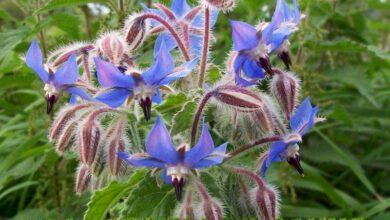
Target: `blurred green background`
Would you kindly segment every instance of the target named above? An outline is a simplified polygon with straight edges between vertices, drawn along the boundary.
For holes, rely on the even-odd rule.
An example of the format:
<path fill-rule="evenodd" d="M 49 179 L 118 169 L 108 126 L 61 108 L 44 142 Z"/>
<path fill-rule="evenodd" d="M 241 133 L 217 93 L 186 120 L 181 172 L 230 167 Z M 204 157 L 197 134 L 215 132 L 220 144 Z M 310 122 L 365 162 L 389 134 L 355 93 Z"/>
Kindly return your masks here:
<path fill-rule="evenodd" d="M 294 71 L 303 79 L 303 96 L 310 96 L 313 102 L 320 105 L 320 115 L 328 118 L 327 122 L 319 125 L 308 135 L 300 148 L 306 174 L 302 179 L 286 163 L 275 166 L 270 181 L 279 186 L 282 196 L 281 217 L 363 217 L 369 219 L 390 219 L 390 56 L 389 52 L 390 4 L 389 0 L 298 0 L 299 6 L 306 17 L 300 24 L 300 30 L 291 39 L 291 53 Z M 104 30 L 121 28 L 121 22 L 127 15 L 140 9 L 138 1 L 125 1 L 125 12 L 119 12 L 118 1 L 58 0 L 1 0 L 0 5 L 0 219 L 64 219 L 68 218 L 81 219 L 90 195 L 76 196 L 74 192 L 74 173 L 77 163 L 75 159 L 58 157 L 47 138 L 47 129 L 50 124 L 50 116 L 46 116 L 42 84 L 33 72 L 25 66 L 21 58 L 33 38 L 39 39 L 45 53 L 61 45 L 74 41 L 91 41 Z M 262 20 L 269 20 L 274 8 L 275 0 L 240 0 L 234 11 L 220 15 L 214 31 L 217 40 L 213 47 L 213 59 L 216 64 L 223 66 L 227 53 L 231 48 L 230 30 L 228 19 L 242 20 L 254 24 Z M 136 56 L 149 56 L 154 41 L 148 40 L 145 47 Z M 99 4 L 83 4 L 94 2 Z"/>

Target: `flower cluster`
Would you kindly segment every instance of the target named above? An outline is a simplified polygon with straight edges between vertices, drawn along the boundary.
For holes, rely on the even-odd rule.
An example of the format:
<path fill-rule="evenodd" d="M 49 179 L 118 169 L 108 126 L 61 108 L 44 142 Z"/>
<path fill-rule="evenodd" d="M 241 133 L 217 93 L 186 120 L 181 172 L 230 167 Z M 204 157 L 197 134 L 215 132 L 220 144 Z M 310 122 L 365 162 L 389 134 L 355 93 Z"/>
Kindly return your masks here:
<path fill-rule="evenodd" d="M 233 50 L 226 64 L 226 74 L 214 85 L 203 85 L 210 58 L 209 48 L 214 39 L 212 29 L 220 12 L 231 11 L 235 4 L 235 0 L 203 0 L 201 4 L 191 8 L 185 0 L 173 0 L 171 7 L 156 3 L 154 8 L 143 6 L 143 11 L 131 14 L 124 23 L 123 29 L 106 32 L 93 42 L 72 44 L 57 49 L 48 56 L 45 62 L 36 40 L 33 41 L 25 57 L 25 63 L 43 80 L 48 114 L 52 111 L 54 105 L 65 92 L 70 94 L 70 101 L 59 110 L 49 131 L 49 139 L 59 154 L 72 153 L 77 155 L 80 162 L 77 171 L 75 189 L 78 194 L 89 188 L 96 190 L 113 180 L 120 180 L 129 175 L 138 167 L 153 168 L 153 174 L 161 171 L 161 178 L 165 183 L 173 186 L 178 200 L 184 195 L 184 200 L 176 207 L 179 219 L 190 218 L 222 219 L 225 212 L 220 199 L 212 196 L 199 176 L 199 170 L 223 164 L 224 170 L 243 177 L 239 184 L 242 206 L 251 207 L 260 219 L 277 219 L 279 197 L 276 189 L 265 181 L 266 173 L 272 163 L 286 161 L 303 176 L 304 172 L 300 164 L 299 146 L 304 135 L 321 119 L 317 117 L 318 107 L 313 107 L 308 97 L 299 106 L 300 80 L 291 70 L 292 66 L 289 50 L 289 38 L 297 30 L 301 17 L 296 0 L 293 0 L 292 8 L 285 0 L 277 0 L 275 11 L 270 22 L 262 22 L 256 26 L 240 21 L 231 20 Z M 181 134 L 171 136 L 166 125 L 185 123 L 181 121 L 170 121 L 175 112 L 165 115 L 156 113 L 151 103 L 162 104 L 166 92 L 174 93 L 176 89 L 188 94 L 195 94 L 193 100 L 201 100 L 196 110 L 182 108 L 194 122 L 189 126 L 183 124 Z M 229 160 L 263 144 L 270 144 L 259 157 L 260 170 L 252 163 L 253 169 L 228 165 Z M 149 68 L 141 69 L 135 56 L 137 49 L 142 47 L 145 38 L 156 36 L 153 59 Z M 227 142 L 215 147 L 214 140 L 207 126 L 208 121 L 221 139 L 229 139 L 229 148 Z M 138 127 L 148 128 L 148 121 L 155 121 L 145 141 L 140 140 Z M 269 58 L 273 52 L 284 62 L 285 70 L 273 66 Z M 218 106 L 210 109 L 213 121 L 201 116 L 209 104 Z M 270 85 L 267 89 L 261 90 L 254 86 L 260 82 Z M 177 49 L 182 56 L 174 58 L 171 53 Z M 142 108 L 143 118 L 139 114 L 138 108 Z M 197 137 L 199 126 L 202 130 Z M 194 83 L 195 75 L 199 80 Z"/>

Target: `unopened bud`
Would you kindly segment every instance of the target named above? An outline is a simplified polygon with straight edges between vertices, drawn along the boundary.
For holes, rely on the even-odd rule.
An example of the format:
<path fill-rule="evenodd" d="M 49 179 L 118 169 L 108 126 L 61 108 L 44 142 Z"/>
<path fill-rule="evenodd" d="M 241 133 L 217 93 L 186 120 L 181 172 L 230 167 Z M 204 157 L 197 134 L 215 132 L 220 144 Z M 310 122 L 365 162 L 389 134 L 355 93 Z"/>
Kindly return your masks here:
<path fill-rule="evenodd" d="M 209 220 L 222 220 L 223 218 L 223 208 L 220 202 L 215 198 L 211 197 L 211 196 L 206 188 L 202 183 L 198 182 L 196 184 L 199 190 L 201 201 L 201 203 L 199 207 L 198 205 L 198 210 L 199 208 L 203 211 L 197 211 L 198 213 L 203 212 L 203 214 L 202 218 L 205 218 Z"/>
<path fill-rule="evenodd" d="M 61 134 L 58 140 L 55 145 L 56 149 L 56 152 L 60 155 L 69 150 L 74 144 L 75 146 L 76 139 L 75 135 L 75 131 L 77 128 L 77 122 L 75 121 L 68 126 L 66 128 Z"/>
<path fill-rule="evenodd" d="M 97 157 L 98 149 L 101 138 L 102 133 L 102 129 L 101 125 L 92 120 L 93 121 L 88 121 L 84 124 L 82 126 L 79 133 L 80 151 L 80 160 L 89 166 L 91 166 Z"/>
<path fill-rule="evenodd" d="M 53 52 L 52 52 L 48 58 L 48 63 L 52 63 L 53 67 L 56 68 L 62 64 L 67 61 L 72 54 L 76 54 L 79 55 L 88 53 L 95 48 L 93 44 L 77 42 L 70 45 L 67 45 L 59 48 Z"/>
<path fill-rule="evenodd" d="M 177 218 L 181 220 L 188 219 L 192 220 L 196 219 L 194 209 L 194 205 L 192 193 L 193 194 L 191 187 L 186 192 L 184 202 L 180 203 L 177 208 L 176 210 L 176 214 Z"/>
<path fill-rule="evenodd" d="M 254 208 L 256 209 L 259 219 L 266 220 L 275 220 L 278 215 L 278 199 L 279 201 L 278 191 L 273 187 L 265 183 L 262 178 L 261 178 L 254 172 L 250 170 L 245 168 L 233 167 L 232 171 L 240 175 L 245 176 L 252 180 L 257 186 L 251 191 L 251 201 Z"/>
<path fill-rule="evenodd" d="M 273 186 L 266 184 L 265 183 L 264 187 L 256 187 L 251 191 L 252 195 L 252 204 L 256 210 L 258 215 L 259 219 L 270 220 L 274 220 L 277 218 L 278 214 L 278 205 L 279 207 L 278 201 L 279 195 L 278 197 L 278 192 Z"/>
<path fill-rule="evenodd" d="M 104 57 L 110 61 L 111 63 L 118 64 L 120 63 L 126 53 L 127 49 L 127 45 L 123 36 L 118 32 L 110 32 L 103 34 L 97 41 L 97 48 L 99 53 Z"/>
<path fill-rule="evenodd" d="M 85 164 L 80 164 L 77 170 L 76 176 L 76 180 L 75 189 L 76 193 L 80 195 L 81 194 L 86 190 L 89 185 L 91 178 L 88 168 Z"/>
<path fill-rule="evenodd" d="M 273 94 L 277 100 L 281 108 L 285 115 L 287 120 L 290 120 L 291 115 L 296 105 L 299 92 L 300 88 L 300 84 L 298 78 L 294 74 L 282 71 L 278 69 L 274 69 L 274 76 L 271 83 L 271 90 Z"/>
<path fill-rule="evenodd" d="M 214 7 L 225 12 L 227 11 L 231 11 L 234 8 L 235 4 L 235 0 L 204 0 L 204 4 L 205 2 L 206 4 Z"/>
<path fill-rule="evenodd" d="M 213 97 L 220 103 L 224 105 L 232 108 L 240 112 L 252 112 L 257 110 L 258 109 L 262 106 L 262 102 L 260 98 L 261 97 L 259 97 L 253 93 L 243 88 L 237 86 L 225 85 L 223 86 L 217 87 L 213 92 Z"/>
<path fill-rule="evenodd" d="M 62 108 L 53 121 L 51 127 L 49 131 L 49 139 L 52 143 L 53 142 L 57 141 L 63 131 L 74 121 L 78 120 L 80 115 L 78 113 L 87 109 L 91 107 L 95 104 L 91 103 L 86 103 L 88 104 L 84 104 L 73 106 L 69 106 Z"/>
<path fill-rule="evenodd" d="M 113 176 L 118 176 L 120 173 L 123 164 L 123 160 L 120 159 L 117 155 L 117 153 L 122 151 L 126 151 L 126 148 L 127 138 L 124 133 L 125 127 L 125 121 L 121 119 L 119 119 L 112 127 L 108 128 L 105 134 L 104 138 L 105 142 L 105 146 L 107 147 L 107 160 L 110 174 Z"/>
<path fill-rule="evenodd" d="M 142 17 L 142 14 L 135 14 L 137 15 L 133 15 L 129 16 L 125 23 L 124 29 L 124 35 L 130 51 L 132 51 L 140 47 L 145 39 L 146 37 L 149 26 L 146 19 Z"/>

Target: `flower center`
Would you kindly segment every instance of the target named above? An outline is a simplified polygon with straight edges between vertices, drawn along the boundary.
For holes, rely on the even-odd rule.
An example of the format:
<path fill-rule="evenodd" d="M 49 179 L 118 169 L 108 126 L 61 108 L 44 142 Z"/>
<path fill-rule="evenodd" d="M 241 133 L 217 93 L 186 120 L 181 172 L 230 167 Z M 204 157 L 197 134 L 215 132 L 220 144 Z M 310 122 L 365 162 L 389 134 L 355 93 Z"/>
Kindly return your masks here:
<path fill-rule="evenodd" d="M 179 166 L 172 167 L 168 167 L 167 170 L 167 176 L 170 176 L 172 181 L 172 185 L 173 185 L 175 189 L 175 193 L 178 200 L 182 199 L 181 198 L 182 193 L 182 189 L 185 183 L 185 179 L 189 172 L 189 170 L 188 168 L 181 165 L 177 165 Z"/>
<path fill-rule="evenodd" d="M 44 87 L 44 91 L 46 92 L 46 96 L 55 96 L 59 94 L 59 92 L 57 88 L 56 88 L 52 82 L 48 83 L 46 83 Z"/>

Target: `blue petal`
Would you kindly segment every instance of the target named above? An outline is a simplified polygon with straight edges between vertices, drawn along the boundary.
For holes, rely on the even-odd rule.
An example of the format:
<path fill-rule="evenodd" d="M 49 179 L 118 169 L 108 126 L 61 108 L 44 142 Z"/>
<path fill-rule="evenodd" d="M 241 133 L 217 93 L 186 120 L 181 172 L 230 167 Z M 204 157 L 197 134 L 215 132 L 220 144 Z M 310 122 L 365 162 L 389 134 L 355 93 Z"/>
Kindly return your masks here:
<path fill-rule="evenodd" d="M 264 78 L 264 74 L 263 70 L 257 63 L 257 62 L 251 59 L 246 59 L 243 64 L 242 69 L 246 76 L 252 79 L 259 79 Z"/>
<path fill-rule="evenodd" d="M 100 85 L 104 87 L 120 87 L 130 89 L 134 88 L 135 84 L 135 83 L 132 77 L 128 75 L 121 73 L 119 69 L 112 64 L 108 62 L 102 60 L 98 58 L 94 58 L 95 63 L 96 65 L 97 77 Z"/>
<path fill-rule="evenodd" d="M 66 62 L 55 72 L 54 77 L 54 85 L 59 86 L 67 84 L 72 84 L 76 82 L 78 78 L 79 74 L 76 58 L 76 54 L 72 54 Z"/>
<path fill-rule="evenodd" d="M 166 32 L 162 32 L 157 38 L 155 42 L 154 51 L 154 57 L 155 59 L 157 55 L 160 50 L 163 43 L 165 43 L 166 50 L 170 51 L 169 52 L 177 46 L 175 39 L 168 33 Z"/>
<path fill-rule="evenodd" d="M 281 153 L 286 150 L 287 146 L 287 145 L 285 142 L 281 141 L 275 141 L 277 142 L 273 142 L 269 151 L 269 154 L 267 159 L 266 162 L 267 167 L 269 167 L 270 166 L 272 162 L 279 162 L 280 160 L 280 153 Z"/>
<path fill-rule="evenodd" d="M 297 2 L 296 0 L 293 0 L 294 10 L 294 19 L 296 24 L 298 24 L 300 20 L 301 17 Z"/>
<path fill-rule="evenodd" d="M 149 134 L 146 141 L 146 150 L 149 155 L 170 165 L 175 165 L 178 163 L 179 157 L 178 153 L 175 148 L 173 142 L 167 129 L 165 125 L 160 117 L 158 117 L 153 128 L 152 129 Z"/>
<path fill-rule="evenodd" d="M 258 44 L 259 42 L 259 38 L 258 38 L 256 29 L 252 26 L 244 22 L 231 20 L 230 22 L 232 29 L 233 47 L 235 51 L 248 50 L 255 48 Z"/>
<path fill-rule="evenodd" d="M 169 176 L 167 176 L 167 171 L 165 168 L 162 173 L 162 177 L 164 182 L 167 184 L 172 185 L 172 178 Z"/>
<path fill-rule="evenodd" d="M 309 121 L 311 117 L 312 113 L 312 107 L 310 101 L 311 100 L 307 97 L 299 106 L 295 111 L 291 117 L 290 122 L 290 126 L 293 131 L 298 131 L 302 129 L 302 127 L 306 125 Z"/>
<path fill-rule="evenodd" d="M 162 12 L 160 10 L 148 8 L 145 4 L 141 3 L 141 6 L 143 10 L 144 11 L 148 13 L 152 13 L 160 16 L 164 18 L 166 18 L 166 15 Z M 151 26 L 154 27 L 159 26 L 160 24 L 159 22 L 153 19 L 149 19 L 151 23 Z"/>
<path fill-rule="evenodd" d="M 268 171 L 269 166 L 266 165 L 266 161 L 265 163 L 264 161 L 261 167 L 261 174 L 262 178 L 264 178 L 265 180 L 266 174 L 267 169 Z"/>
<path fill-rule="evenodd" d="M 163 168 L 164 166 L 165 165 L 161 162 L 157 160 L 151 159 L 153 158 L 137 159 L 133 159 L 129 153 L 125 152 L 118 152 L 117 155 L 120 158 L 125 161 L 130 165 L 136 167 L 144 167 L 159 168 Z"/>
<path fill-rule="evenodd" d="M 168 50 L 165 44 L 163 40 L 160 47 L 160 49 L 156 56 L 154 64 L 147 70 L 142 74 L 143 81 L 150 85 L 154 85 L 159 83 L 165 76 L 173 71 L 174 67 L 174 61 Z"/>
<path fill-rule="evenodd" d="M 152 101 L 158 104 L 160 104 L 162 102 L 162 98 L 159 90 L 157 88 L 156 94 L 152 97 Z"/>
<path fill-rule="evenodd" d="M 34 39 L 31 44 L 26 54 L 26 61 L 25 61 L 28 67 L 35 71 L 36 73 L 40 78 L 43 82 L 47 83 L 49 78 L 48 72 L 44 69 L 43 62 L 42 53 L 39 47 L 38 43 L 36 39 Z"/>
<path fill-rule="evenodd" d="M 301 135 L 301 136 L 305 135 L 308 131 L 310 131 L 313 126 L 314 126 L 316 115 L 318 112 L 318 108 L 317 106 L 313 108 L 312 109 L 309 121 L 307 123 L 299 132 Z"/>
<path fill-rule="evenodd" d="M 111 107 L 116 108 L 121 106 L 131 94 L 131 91 L 127 89 L 121 88 L 112 88 L 103 92 L 99 93 L 95 99 Z"/>
<path fill-rule="evenodd" d="M 242 78 L 241 74 L 241 70 L 244 62 L 248 59 L 249 59 L 247 56 L 243 55 L 239 55 L 235 60 L 233 65 L 234 69 L 235 79 L 236 85 L 243 87 L 250 86 L 255 84 L 255 82 L 251 82 L 246 80 L 247 79 Z"/>
<path fill-rule="evenodd" d="M 191 24 L 193 27 L 202 28 L 205 26 L 204 17 L 204 12 L 202 12 L 195 16 L 195 17 L 191 23 Z M 210 26 L 211 28 L 215 25 L 218 18 L 219 12 L 219 10 L 215 9 L 211 9 L 210 16 Z"/>
<path fill-rule="evenodd" d="M 202 56 L 202 54 L 203 38 L 199 36 L 194 34 L 190 34 L 189 39 L 189 43 L 191 52 L 193 56 L 198 58 Z M 209 59 L 209 56 L 208 57 Z"/>
<path fill-rule="evenodd" d="M 283 42 L 288 39 L 290 35 L 294 32 L 294 29 L 290 26 L 283 26 L 273 31 L 271 39 L 269 42 L 271 45 L 271 51 L 273 51 L 281 46 L 282 46 Z"/>
<path fill-rule="evenodd" d="M 69 104 L 74 105 L 78 104 L 77 103 L 77 100 L 76 95 L 71 94 L 73 95 L 70 96 L 69 103 Z"/>
<path fill-rule="evenodd" d="M 217 165 L 223 162 L 224 158 L 224 157 L 220 155 L 215 155 L 217 156 L 210 156 L 206 157 L 195 164 L 194 163 L 193 168 L 203 168 Z M 215 149 L 211 154 L 224 154 L 226 153 L 227 143 L 225 143 L 220 146 L 216 148 Z"/>
<path fill-rule="evenodd" d="M 187 62 L 176 68 L 176 71 L 169 75 L 159 82 L 159 85 L 166 85 L 175 80 L 185 77 L 189 74 L 190 74 L 197 64 L 198 60 L 196 59 L 194 59 L 188 62 Z"/>
<path fill-rule="evenodd" d="M 202 129 L 202 131 L 198 142 L 195 146 L 185 153 L 184 160 L 185 167 L 186 166 L 191 167 L 202 159 L 206 157 L 211 153 L 213 152 L 214 148 L 214 143 L 206 125 L 203 118 Z"/>
<path fill-rule="evenodd" d="M 175 14 L 178 18 L 180 18 L 184 16 L 187 12 L 191 10 L 190 6 L 187 4 L 186 0 L 173 0 L 171 5 L 171 9 Z"/>
<path fill-rule="evenodd" d="M 72 86 L 67 88 L 64 90 L 73 95 L 81 97 L 82 99 L 90 101 L 93 100 L 88 93 L 85 92 L 85 90 L 77 86 Z"/>

